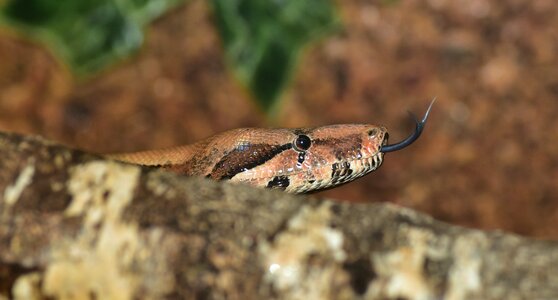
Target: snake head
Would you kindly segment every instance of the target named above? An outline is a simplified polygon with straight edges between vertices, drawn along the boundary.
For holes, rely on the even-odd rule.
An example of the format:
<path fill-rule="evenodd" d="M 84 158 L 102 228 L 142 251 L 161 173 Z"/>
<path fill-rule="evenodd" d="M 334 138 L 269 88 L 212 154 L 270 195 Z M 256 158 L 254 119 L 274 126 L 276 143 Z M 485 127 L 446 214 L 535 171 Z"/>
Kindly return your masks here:
<path fill-rule="evenodd" d="M 380 150 L 382 146 L 387 144 L 388 136 L 386 127 L 364 124 L 344 124 L 319 127 L 308 131 L 308 136 L 312 137 L 312 145 L 304 154 L 303 171 L 293 177 L 291 191 L 299 193 L 331 188 L 354 180 L 367 174 L 379 168 L 383 161 L 383 154 Z"/>
<path fill-rule="evenodd" d="M 384 153 L 403 149 L 418 139 L 422 132 L 434 101 L 433 100 L 421 121 L 416 120 L 415 132 L 402 141 L 394 144 L 388 144 L 388 134 L 385 127 L 365 124 L 350 124 L 332 125 L 313 128 L 283 129 L 262 129 L 254 128 L 240 129 L 226 133 L 221 137 L 216 138 L 204 149 L 230 149 L 223 153 L 212 151 L 219 159 L 216 164 L 208 164 L 206 176 L 217 180 L 226 179 L 237 182 L 242 182 L 257 186 L 280 189 L 293 193 L 304 193 L 334 187 L 352 181 L 373 171 L 381 166 Z M 212 161 L 212 159 L 198 159 L 197 161 Z M 206 158 L 211 155 L 202 155 Z"/>
<path fill-rule="evenodd" d="M 342 125 L 333 125 L 314 128 L 284 129 L 268 130 L 260 133 L 268 137 L 268 145 L 275 144 L 265 152 L 274 154 L 265 156 L 261 150 L 258 154 L 266 158 L 265 162 L 259 161 L 258 164 L 234 175 L 230 180 L 271 188 L 281 189 L 293 193 L 301 193 L 330 188 L 348 182 L 372 172 L 380 166 L 383 160 L 383 153 L 380 148 L 387 144 L 387 129 L 382 126 L 359 124 L 344 124 Z M 251 140 L 254 140 L 256 132 L 252 132 Z"/>

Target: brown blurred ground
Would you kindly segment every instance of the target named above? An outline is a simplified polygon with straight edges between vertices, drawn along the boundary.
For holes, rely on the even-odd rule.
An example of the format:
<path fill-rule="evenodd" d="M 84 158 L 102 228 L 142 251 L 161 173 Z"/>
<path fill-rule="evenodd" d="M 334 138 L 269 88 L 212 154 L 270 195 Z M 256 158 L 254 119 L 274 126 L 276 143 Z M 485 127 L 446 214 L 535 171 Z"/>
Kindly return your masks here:
<path fill-rule="evenodd" d="M 188 143 L 226 129 L 250 126 L 279 126 L 292 127 L 354 122 L 379 123 L 389 126 L 392 142 L 400 139 L 413 128 L 406 115 L 408 109 L 422 114 L 431 98 L 438 98 L 426 131 L 421 140 L 407 150 L 388 154 L 380 170 L 356 182 L 320 194 L 349 201 L 389 201 L 426 212 L 437 218 L 458 224 L 487 229 L 503 229 L 539 237 L 558 237 L 558 101 L 558 8 L 552 0 L 516 0 L 504 1 L 460 0 L 400 1 L 392 5 L 381 5 L 376 1 L 338 1 L 345 26 L 342 31 L 308 49 L 302 59 L 291 89 L 287 93 L 278 119 L 271 123 L 258 111 L 228 72 L 209 10 L 204 1 L 196 0 L 167 15 L 150 27 L 146 45 L 140 54 L 86 82 L 74 83 L 68 74 L 45 50 L 5 32 L 0 32 L 0 129 L 42 135 L 69 145 L 95 152 L 129 151 Z"/>

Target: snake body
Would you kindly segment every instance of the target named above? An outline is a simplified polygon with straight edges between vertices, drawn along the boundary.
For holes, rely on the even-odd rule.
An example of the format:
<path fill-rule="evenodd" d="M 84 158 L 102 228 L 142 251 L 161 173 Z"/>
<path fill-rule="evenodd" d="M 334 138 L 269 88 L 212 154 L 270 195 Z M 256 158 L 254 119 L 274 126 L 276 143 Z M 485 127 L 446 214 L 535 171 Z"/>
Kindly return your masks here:
<path fill-rule="evenodd" d="M 405 140 L 393 145 L 387 145 L 388 137 L 387 129 L 383 126 L 364 124 L 349 124 L 333 125 L 310 128 L 284 129 L 244 128 L 227 131 L 189 145 L 157 150 L 108 155 L 114 159 L 135 164 L 155 167 L 188 176 L 203 176 L 211 179 L 245 183 L 255 186 L 278 189 L 293 193 L 304 193 L 329 188 L 343 184 L 365 175 L 377 169 L 383 162 L 384 153 L 401 149 L 414 142 L 420 135 L 427 119 L 433 101 L 421 122 L 417 121 L 415 132 Z"/>

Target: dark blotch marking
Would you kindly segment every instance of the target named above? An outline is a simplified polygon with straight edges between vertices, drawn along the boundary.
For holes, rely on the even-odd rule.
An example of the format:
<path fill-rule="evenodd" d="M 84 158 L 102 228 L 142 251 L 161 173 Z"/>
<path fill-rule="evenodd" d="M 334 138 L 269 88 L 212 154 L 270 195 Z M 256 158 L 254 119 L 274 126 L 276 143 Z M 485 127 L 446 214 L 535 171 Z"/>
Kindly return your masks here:
<path fill-rule="evenodd" d="M 224 156 L 220 161 L 216 163 L 209 176 L 213 179 L 221 180 L 224 179 L 229 179 L 233 177 L 237 174 L 263 164 L 282 152 L 292 148 L 292 143 L 281 145 L 257 144 L 243 144 L 241 149 L 234 149 Z"/>
<path fill-rule="evenodd" d="M 284 190 L 285 189 L 289 186 L 290 182 L 289 178 L 286 176 L 277 176 L 272 179 L 272 180 L 268 182 L 267 187 L 270 188 L 275 188 Z"/>
<path fill-rule="evenodd" d="M 298 155 L 298 160 L 297 160 L 299 164 L 302 164 L 303 163 L 305 159 L 305 154 L 307 153 L 303 152 L 300 152 Z"/>
<path fill-rule="evenodd" d="M 338 178 L 339 168 L 339 163 L 334 163 L 332 166 L 332 173 L 331 175 L 332 179 L 332 183 L 336 183 Z"/>
<path fill-rule="evenodd" d="M 332 166 L 332 182 L 334 183 L 338 182 L 341 177 L 343 177 L 351 175 L 354 171 L 350 168 L 350 164 L 349 162 L 345 162 L 343 163 L 334 163 Z"/>
<path fill-rule="evenodd" d="M 353 262 L 348 262 L 343 265 L 343 268 L 349 273 L 350 277 L 350 282 L 351 286 L 355 292 L 359 295 L 364 295 L 366 292 L 370 281 L 374 280 L 377 276 L 372 267 L 370 260 L 365 258 L 361 258 Z"/>

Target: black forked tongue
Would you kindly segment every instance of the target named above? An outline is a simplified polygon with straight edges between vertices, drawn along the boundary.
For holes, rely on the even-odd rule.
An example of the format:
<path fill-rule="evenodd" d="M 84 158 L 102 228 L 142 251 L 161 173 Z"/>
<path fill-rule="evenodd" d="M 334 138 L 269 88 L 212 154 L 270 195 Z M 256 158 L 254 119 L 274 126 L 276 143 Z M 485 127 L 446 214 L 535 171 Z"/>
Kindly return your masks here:
<path fill-rule="evenodd" d="M 434 98 L 431 102 L 424 116 L 420 122 L 414 114 L 410 113 L 411 117 L 415 120 L 415 129 L 414 133 L 409 136 L 401 142 L 395 144 L 387 145 L 382 146 L 380 151 L 385 153 L 386 152 L 390 152 L 400 150 L 410 145 L 420 137 L 424 128 L 430 112 L 433 105 L 437 98 Z"/>

